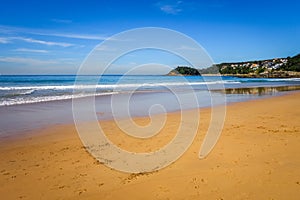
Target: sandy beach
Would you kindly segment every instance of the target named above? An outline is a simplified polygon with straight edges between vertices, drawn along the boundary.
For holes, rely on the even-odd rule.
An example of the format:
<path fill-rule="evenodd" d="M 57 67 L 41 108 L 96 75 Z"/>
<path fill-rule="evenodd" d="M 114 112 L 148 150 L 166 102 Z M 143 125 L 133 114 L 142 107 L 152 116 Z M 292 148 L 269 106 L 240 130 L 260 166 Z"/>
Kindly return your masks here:
<path fill-rule="evenodd" d="M 198 153 L 209 123 L 210 112 L 208 108 L 199 110 L 201 117 L 201 121 L 197 136 L 189 149 L 181 158 L 171 165 L 161 170 L 152 173 L 134 174 L 123 173 L 111 169 L 98 162 L 85 150 L 73 125 L 58 125 L 30 132 L 16 138 L 10 137 L 2 137 L 0 143 L 0 193 L 2 199 L 213 199 L 217 200 L 232 199 L 299 199 L 300 193 L 300 158 L 299 154 L 300 146 L 300 111 L 299 106 L 300 92 L 293 92 L 287 95 L 231 104 L 227 106 L 227 112 L 225 124 L 219 141 L 208 157 L 202 160 L 198 159 Z M 134 139 L 124 135 L 113 121 L 99 122 L 112 141 L 123 149 L 140 152 L 155 150 L 167 143 L 174 135 L 180 121 L 180 113 L 169 113 L 165 126 L 158 135 L 148 140 Z M 141 125 L 149 123 L 149 118 L 135 118 L 136 123 Z"/>

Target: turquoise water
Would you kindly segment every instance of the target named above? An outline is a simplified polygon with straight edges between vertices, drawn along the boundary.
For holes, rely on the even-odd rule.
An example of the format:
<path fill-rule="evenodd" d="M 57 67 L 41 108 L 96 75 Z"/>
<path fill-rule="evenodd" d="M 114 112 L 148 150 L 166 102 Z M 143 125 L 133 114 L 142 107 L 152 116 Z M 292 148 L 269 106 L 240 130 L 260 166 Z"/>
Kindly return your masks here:
<path fill-rule="evenodd" d="M 136 91 L 134 92 L 159 92 L 173 89 L 185 91 L 188 88 L 192 88 L 196 91 L 203 91 L 208 90 L 208 86 L 214 89 L 231 88 L 271 87 L 286 86 L 300 85 L 300 78 L 284 79 L 245 78 L 229 77 L 211 77 L 189 76 L 185 77 L 173 76 L 132 76 L 110 75 L 104 75 L 99 80 L 99 76 L 83 76 L 77 77 L 74 75 L 63 76 L 53 75 L 47 75 L 41 76 L 37 75 L 31 76 L 8 76 L 2 75 L 0 78 L 0 106 L 8 106 L 24 104 L 64 100 L 89 96 L 94 94 L 94 88 L 95 90 L 95 96 L 102 96 Z M 73 90 L 77 87 L 81 87 L 81 90 Z M 74 84 L 77 79 L 76 86 Z"/>
<path fill-rule="evenodd" d="M 168 112 L 172 112 L 180 110 L 209 107 L 216 105 L 225 104 L 272 96 L 282 94 L 291 89 L 300 89 L 300 79 L 250 79 L 231 77 L 209 77 L 191 76 L 185 77 L 163 76 L 112 76 L 102 76 L 99 81 L 97 76 L 83 76 L 79 77 L 73 76 L 0 76 L 0 136 L 13 135 L 36 129 L 59 124 L 74 123 L 73 118 L 74 104 L 72 104 L 72 98 L 81 103 L 76 107 L 83 115 L 86 111 L 86 105 L 90 105 L 95 91 L 94 105 L 95 103 L 94 111 L 97 116 L 97 120 L 102 120 L 118 118 L 126 118 L 136 116 L 148 116 L 152 114 Z"/>

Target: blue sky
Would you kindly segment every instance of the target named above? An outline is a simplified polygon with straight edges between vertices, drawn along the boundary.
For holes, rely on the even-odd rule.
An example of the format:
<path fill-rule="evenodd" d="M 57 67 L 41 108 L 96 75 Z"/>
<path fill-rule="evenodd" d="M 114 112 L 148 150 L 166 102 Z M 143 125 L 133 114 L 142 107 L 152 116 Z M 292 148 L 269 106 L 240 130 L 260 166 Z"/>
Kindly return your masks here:
<path fill-rule="evenodd" d="M 273 1 L 254 0 L 250 1 L 238 1 L 212 0 L 208 1 L 178 0 L 155 0 L 121 1 L 112 0 L 108 1 L 68 1 L 60 0 L 30 1 L 2 0 L 0 10 L 0 74 L 75 74 L 83 60 L 96 45 L 110 36 L 129 29 L 144 27 L 160 27 L 172 29 L 183 33 L 194 39 L 205 48 L 215 63 L 264 59 L 276 57 L 287 57 L 300 53 L 300 2 L 295 0 Z M 173 61 L 170 65 L 180 64 Z M 158 60 L 165 57 L 158 55 Z M 136 62 L 125 59 L 130 63 Z"/>

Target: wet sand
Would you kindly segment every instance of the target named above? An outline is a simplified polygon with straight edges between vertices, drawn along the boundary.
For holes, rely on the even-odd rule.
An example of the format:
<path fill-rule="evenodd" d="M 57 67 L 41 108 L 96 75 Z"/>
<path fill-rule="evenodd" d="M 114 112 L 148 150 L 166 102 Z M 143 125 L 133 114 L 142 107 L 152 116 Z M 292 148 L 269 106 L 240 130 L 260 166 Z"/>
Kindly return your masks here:
<path fill-rule="evenodd" d="M 228 106 L 225 124 L 219 141 L 208 157 L 202 160 L 198 159 L 198 153 L 209 123 L 210 115 L 210 109 L 200 109 L 201 121 L 198 133 L 192 145 L 179 160 L 164 169 L 151 173 L 131 174 L 119 172 L 111 169 L 96 161 L 84 148 L 73 125 L 58 125 L 30 132 L 18 137 L 2 137 L 0 141 L 0 193 L 2 199 L 298 199 L 300 195 L 300 123 L 299 91 L 287 95 L 245 102 L 234 103 Z M 141 152 L 155 150 L 167 143 L 174 135 L 180 122 L 180 113 L 169 113 L 165 126 L 157 136 L 148 140 L 134 139 L 124 135 L 113 121 L 104 121 L 100 123 L 107 135 L 114 143 L 127 150 Z M 136 123 L 142 125 L 149 123 L 149 118 L 135 118 Z"/>

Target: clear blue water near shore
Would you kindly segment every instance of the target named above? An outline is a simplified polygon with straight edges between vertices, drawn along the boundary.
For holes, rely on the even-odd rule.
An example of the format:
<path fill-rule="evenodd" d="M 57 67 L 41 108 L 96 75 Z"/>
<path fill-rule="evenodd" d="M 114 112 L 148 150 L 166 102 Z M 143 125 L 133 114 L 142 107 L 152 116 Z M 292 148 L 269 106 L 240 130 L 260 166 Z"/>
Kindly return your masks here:
<path fill-rule="evenodd" d="M 10 76 L 2 75 L 0 78 L 0 135 L 9 135 L 29 131 L 34 129 L 57 124 L 73 123 L 72 106 L 72 97 L 84 102 L 92 96 L 95 88 L 95 111 L 99 120 L 120 117 L 128 117 L 128 110 L 131 116 L 148 116 L 150 110 L 152 114 L 164 112 L 171 112 L 183 109 L 191 109 L 211 106 L 211 94 L 213 93 L 215 98 L 220 100 L 219 104 L 243 101 L 282 94 L 290 90 L 300 90 L 300 78 L 286 79 L 241 78 L 234 77 L 192 76 L 183 77 L 177 76 L 130 76 L 108 75 L 102 76 L 99 81 L 97 76 L 82 76 L 77 79 L 77 86 L 81 87 L 81 90 L 75 90 L 74 84 L 77 76 L 71 75 L 64 76 L 60 75 Z M 197 105 L 189 103 L 189 94 L 192 90 L 197 97 Z M 114 114 L 111 104 L 112 97 L 118 99 L 117 104 L 112 106 L 119 108 Z M 151 111 L 152 106 L 157 104 L 162 105 L 163 109 L 152 109 Z M 134 91 L 128 103 L 126 99 L 134 89 Z M 178 101 L 178 93 L 183 100 L 184 103 Z M 214 89 L 213 91 L 208 91 L 207 86 Z M 176 95 L 169 90 L 176 91 Z M 220 90 L 224 86 L 225 90 Z"/>
<path fill-rule="evenodd" d="M 166 87 L 180 89 L 184 90 L 186 86 L 190 86 L 196 90 L 207 90 L 206 84 L 215 85 L 224 84 L 224 88 L 238 88 L 261 87 L 270 87 L 287 86 L 300 85 L 300 78 L 284 79 L 245 78 L 229 77 L 222 77 L 221 81 L 219 77 L 205 77 L 205 80 L 198 76 L 186 76 L 184 82 L 182 77 L 174 76 L 131 76 L 109 75 L 103 75 L 96 86 L 96 96 L 107 95 L 128 92 L 132 89 L 137 88 L 136 92 L 145 92 L 149 91 L 154 92 L 160 92 L 166 90 Z M 95 87 L 91 84 L 98 80 L 99 76 L 81 76 L 77 85 L 87 88 L 84 93 L 73 93 L 76 76 L 72 75 L 64 76 L 51 75 L 41 76 L 6 76 L 2 75 L 0 78 L 0 106 L 8 106 L 12 105 L 33 103 L 63 100 L 88 96 L 93 94 L 89 93 L 89 89 Z"/>

